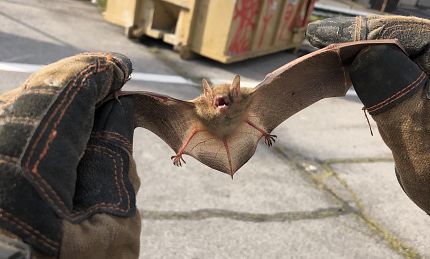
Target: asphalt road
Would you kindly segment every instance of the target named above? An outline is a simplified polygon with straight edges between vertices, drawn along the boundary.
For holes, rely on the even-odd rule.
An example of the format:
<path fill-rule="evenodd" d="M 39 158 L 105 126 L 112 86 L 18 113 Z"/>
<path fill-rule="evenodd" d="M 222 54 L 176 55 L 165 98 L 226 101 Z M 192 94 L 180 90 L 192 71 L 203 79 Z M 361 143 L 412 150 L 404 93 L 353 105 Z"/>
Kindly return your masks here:
<path fill-rule="evenodd" d="M 173 151 L 151 132 L 138 128 L 135 133 L 134 154 L 142 184 L 138 197 L 138 206 L 142 215 L 141 258 L 375 258 L 430 257 L 430 218 L 410 201 L 402 191 L 395 178 L 391 154 L 378 135 L 371 137 L 359 102 L 353 97 L 324 100 L 295 115 L 275 130 L 278 140 L 272 149 L 260 144 L 255 156 L 239 170 L 234 179 L 206 167 L 190 157 L 185 157 L 187 164 L 182 168 L 173 167 L 170 160 Z M 140 77 L 127 83 L 126 88 L 136 90 L 150 90 L 184 99 L 191 99 L 200 94 L 199 80 L 206 77 L 213 82 L 231 80 L 236 73 L 241 75 L 246 84 L 253 85 L 269 72 L 293 59 L 295 55 L 285 52 L 231 65 L 222 65 L 204 58 L 187 61 L 180 60 L 170 47 L 159 42 L 149 41 L 145 44 L 127 39 L 123 33 L 123 29 L 105 22 L 97 8 L 86 1 L 44 0 L 1 0 L 0 8 L 0 91 L 4 92 L 20 85 L 30 73 L 12 71 L 11 67 L 21 71 L 25 70 L 24 64 L 43 65 L 70 55 L 89 50 L 120 52 L 132 58 L 135 71 Z"/>

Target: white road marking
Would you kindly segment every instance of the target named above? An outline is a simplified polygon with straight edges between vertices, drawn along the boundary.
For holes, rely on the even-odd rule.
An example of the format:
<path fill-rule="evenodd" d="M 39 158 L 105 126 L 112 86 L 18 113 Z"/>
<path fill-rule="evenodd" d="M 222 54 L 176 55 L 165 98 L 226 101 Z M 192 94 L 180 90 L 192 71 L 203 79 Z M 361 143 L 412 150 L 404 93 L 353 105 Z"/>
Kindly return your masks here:
<path fill-rule="evenodd" d="M 193 82 L 183 77 L 175 75 L 155 74 L 149 73 L 133 72 L 130 80 L 148 82 L 165 83 L 176 84 L 197 85 Z M 30 64 L 7 62 L 0 62 L 0 71 L 14 72 L 29 73 L 35 72 L 43 67 L 43 65 Z M 252 80 L 242 80 L 241 85 L 245 87 L 254 87 L 260 82 Z M 210 78 L 209 80 L 214 84 L 226 83 L 230 83 L 231 79 Z M 349 89 L 345 96 L 356 96 L 354 89 Z"/>
<path fill-rule="evenodd" d="M 163 83 L 184 84 L 192 85 L 195 83 L 183 77 L 174 75 L 156 74 L 142 73 L 138 72 L 134 72 L 130 75 L 132 80 L 140 81 L 157 82 Z"/>
<path fill-rule="evenodd" d="M 194 85 L 195 83 L 183 77 L 175 75 L 155 74 L 149 73 L 133 72 L 130 80 L 140 81 L 153 82 L 166 83 L 177 84 L 181 84 Z M 44 65 L 28 64 L 19 63 L 5 62 L 0 62 L 0 71 L 15 72 L 28 73 L 32 73 L 42 68 Z"/>
<path fill-rule="evenodd" d="M 7 62 L 0 62 L 0 71 L 14 72 L 31 73 L 36 71 L 43 67 L 42 65 L 28 64 L 15 63 Z"/>

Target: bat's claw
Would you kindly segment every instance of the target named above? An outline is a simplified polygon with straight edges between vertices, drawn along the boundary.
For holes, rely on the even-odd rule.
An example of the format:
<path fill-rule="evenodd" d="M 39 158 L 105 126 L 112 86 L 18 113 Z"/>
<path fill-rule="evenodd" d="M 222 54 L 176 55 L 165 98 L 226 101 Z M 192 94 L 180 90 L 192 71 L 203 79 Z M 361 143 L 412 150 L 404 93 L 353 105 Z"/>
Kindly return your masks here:
<path fill-rule="evenodd" d="M 179 155 L 173 156 L 171 158 L 173 161 L 173 163 L 175 166 L 182 167 L 182 161 L 185 165 L 186 164 L 185 160 L 182 158 L 182 154 L 177 154 Z"/>
<path fill-rule="evenodd" d="M 273 144 L 273 142 L 274 144 L 276 140 L 274 139 L 278 137 L 275 135 L 265 134 L 264 136 L 265 140 L 264 140 L 267 146 L 268 145 L 270 148 Z"/>

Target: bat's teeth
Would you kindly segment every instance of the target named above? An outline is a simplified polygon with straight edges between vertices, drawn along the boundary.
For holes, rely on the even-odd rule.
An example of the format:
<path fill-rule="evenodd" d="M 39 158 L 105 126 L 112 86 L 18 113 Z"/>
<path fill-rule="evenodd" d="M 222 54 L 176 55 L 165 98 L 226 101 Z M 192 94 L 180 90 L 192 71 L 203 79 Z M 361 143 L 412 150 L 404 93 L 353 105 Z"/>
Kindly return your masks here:
<path fill-rule="evenodd" d="M 227 107 L 229 104 L 229 100 L 225 97 L 216 97 L 215 101 L 214 103 L 216 107 L 221 108 Z"/>

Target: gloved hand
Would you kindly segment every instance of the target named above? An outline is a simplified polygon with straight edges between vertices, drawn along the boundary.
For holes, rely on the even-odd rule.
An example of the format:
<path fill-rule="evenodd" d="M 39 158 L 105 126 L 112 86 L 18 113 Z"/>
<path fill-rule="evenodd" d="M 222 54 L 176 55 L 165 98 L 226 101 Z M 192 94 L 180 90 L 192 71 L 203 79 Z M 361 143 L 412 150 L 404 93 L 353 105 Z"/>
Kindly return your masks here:
<path fill-rule="evenodd" d="M 430 63 L 430 21 L 413 17 L 389 16 L 378 16 L 374 17 L 340 17 L 327 19 L 312 23 L 308 26 L 307 37 L 310 42 L 317 47 L 322 47 L 332 43 L 363 40 L 380 39 L 398 39 L 406 52 L 387 46 L 373 46 L 360 52 L 349 67 L 349 74 L 358 96 L 377 124 L 380 133 L 383 139 L 392 152 L 395 162 L 395 170 L 400 184 L 405 192 L 418 206 L 429 214 L 430 210 L 430 101 L 429 83 Z"/>
<path fill-rule="evenodd" d="M 133 104 L 128 98 L 123 98 L 119 101 L 108 97 L 120 89 L 128 79 L 132 70 L 130 59 L 118 54 L 100 53 L 85 53 L 50 64 L 34 74 L 19 88 L 4 94 L 0 98 L 0 248 L 14 245 L 11 240 L 20 240 L 30 245 L 36 258 L 137 258 L 139 252 L 140 218 L 135 206 L 135 197 L 140 185 L 132 155 L 132 146 L 134 126 Z M 3 255 L 7 255 L 7 251 L 3 250 Z"/>
<path fill-rule="evenodd" d="M 316 47 L 321 48 L 333 43 L 347 42 L 364 40 L 387 39 L 398 39 L 401 44 L 405 49 L 411 59 L 414 60 L 428 75 L 430 72 L 430 20 L 413 17 L 395 16 L 378 16 L 364 17 L 358 16 L 356 17 L 339 17 L 326 19 L 314 22 L 308 25 L 306 36 L 310 43 Z"/>

